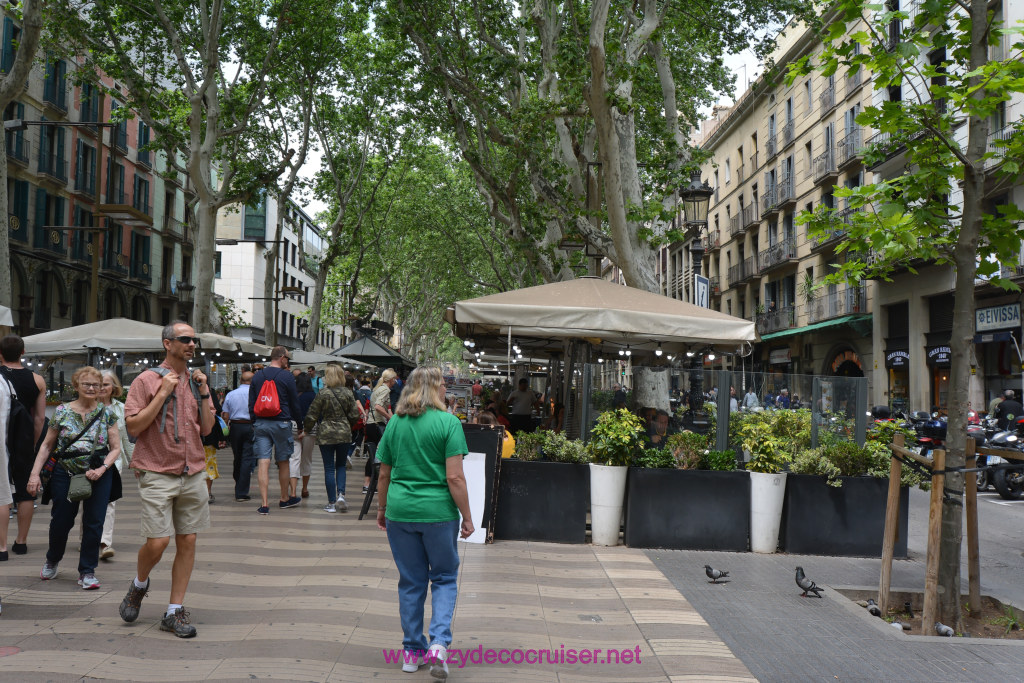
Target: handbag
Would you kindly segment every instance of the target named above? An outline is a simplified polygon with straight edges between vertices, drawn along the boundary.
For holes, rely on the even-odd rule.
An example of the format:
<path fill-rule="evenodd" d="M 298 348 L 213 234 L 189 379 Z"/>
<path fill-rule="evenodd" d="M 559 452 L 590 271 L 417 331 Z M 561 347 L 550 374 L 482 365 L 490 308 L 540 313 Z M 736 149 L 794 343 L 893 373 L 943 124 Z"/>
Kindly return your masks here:
<path fill-rule="evenodd" d="M 87 478 L 85 472 L 71 476 L 67 499 L 71 502 L 77 502 L 88 499 L 93 494 L 92 482 Z"/>

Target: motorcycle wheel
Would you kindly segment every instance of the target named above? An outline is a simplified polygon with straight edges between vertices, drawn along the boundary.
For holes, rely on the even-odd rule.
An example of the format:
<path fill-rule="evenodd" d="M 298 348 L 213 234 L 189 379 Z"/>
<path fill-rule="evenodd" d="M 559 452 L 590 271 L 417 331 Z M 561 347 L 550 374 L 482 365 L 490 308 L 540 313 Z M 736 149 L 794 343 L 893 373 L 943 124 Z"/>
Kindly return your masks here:
<path fill-rule="evenodd" d="M 978 492 L 983 492 L 987 490 L 990 483 L 990 479 L 989 472 L 977 472 L 976 475 L 976 487 Z"/>
<path fill-rule="evenodd" d="M 1008 500 L 1020 500 L 1024 494 L 1024 471 L 1020 470 L 1008 470 L 1004 469 L 995 471 L 992 478 L 995 487 L 1002 498 Z"/>

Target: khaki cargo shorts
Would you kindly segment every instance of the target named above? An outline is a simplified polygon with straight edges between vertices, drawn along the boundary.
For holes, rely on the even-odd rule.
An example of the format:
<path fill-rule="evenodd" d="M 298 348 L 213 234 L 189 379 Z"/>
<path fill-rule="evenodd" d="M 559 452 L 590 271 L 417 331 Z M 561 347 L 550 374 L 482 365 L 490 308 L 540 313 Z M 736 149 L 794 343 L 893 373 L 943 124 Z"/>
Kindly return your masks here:
<path fill-rule="evenodd" d="M 197 473 L 180 475 L 138 471 L 137 475 L 142 506 L 141 519 L 141 535 L 145 538 L 158 538 L 197 533 L 210 527 L 209 498 L 206 482 L 206 470 Z"/>

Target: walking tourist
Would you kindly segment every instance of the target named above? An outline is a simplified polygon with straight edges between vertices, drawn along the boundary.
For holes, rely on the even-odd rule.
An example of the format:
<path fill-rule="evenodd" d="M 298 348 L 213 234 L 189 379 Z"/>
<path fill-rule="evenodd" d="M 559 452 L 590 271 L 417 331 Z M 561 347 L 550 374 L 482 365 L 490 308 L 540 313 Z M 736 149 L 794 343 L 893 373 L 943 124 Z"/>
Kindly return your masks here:
<path fill-rule="evenodd" d="M 70 383 L 79 396 L 75 400 L 57 407 L 31 470 L 27 483 L 27 492 L 33 496 L 43 488 L 42 476 L 48 478 L 43 497 L 44 504 L 52 498 L 52 505 L 48 548 L 40 576 L 43 581 L 57 578 L 59 564 L 65 553 L 68 538 L 82 502 L 84 529 L 79 553 L 78 584 L 85 590 L 98 589 L 101 585 L 95 574 L 99 558 L 101 536 L 108 502 L 120 498 L 120 479 L 113 465 L 120 455 L 120 439 L 115 415 L 97 400 L 103 381 L 100 372 L 91 365 L 75 370 Z"/>
<path fill-rule="evenodd" d="M 106 369 L 101 372 L 103 385 L 98 398 L 116 418 L 118 431 L 120 439 L 121 452 L 115 463 L 119 478 L 130 463 L 134 446 L 127 432 L 125 421 L 125 406 L 119 399 L 123 394 L 123 387 L 116 373 L 112 370 Z M 106 560 L 114 556 L 113 536 L 116 502 L 110 501 L 107 506 L 101 538 L 99 559 Z"/>
<path fill-rule="evenodd" d="M 256 464 L 253 448 L 253 424 L 249 408 L 249 394 L 253 371 L 243 370 L 240 377 L 240 386 L 226 395 L 222 408 L 222 418 L 228 422 L 229 430 L 228 440 L 233 454 L 232 476 L 235 483 L 234 498 L 237 503 L 251 500 L 250 493 L 251 476 Z"/>
<path fill-rule="evenodd" d="M 289 462 L 293 452 L 294 442 L 291 423 L 301 415 L 294 376 L 288 369 L 289 357 L 287 349 L 281 345 L 272 348 L 270 364 L 255 374 L 250 388 L 249 401 L 249 413 L 254 416 L 254 450 L 258 463 L 258 481 L 262 503 L 257 512 L 264 515 L 269 514 L 268 494 L 270 461 L 272 457 L 277 464 L 280 489 L 279 508 L 283 509 L 298 506 L 302 498 L 289 494 L 290 482 Z M 276 390 L 263 397 L 272 408 L 256 410 L 256 406 L 265 382 L 273 382 Z M 302 437 L 301 422 L 297 436 Z M 268 416 L 261 416 L 261 412 L 273 413 Z M 274 393 L 274 400 L 268 395 Z"/>
<path fill-rule="evenodd" d="M 138 553 L 137 573 L 119 607 L 119 614 L 124 621 L 133 622 L 138 618 L 142 600 L 150 589 L 150 573 L 160 560 L 173 534 L 175 538 L 175 555 L 172 567 L 169 602 L 160 622 L 160 629 L 184 638 L 194 637 L 196 632 L 183 605 L 186 591 L 194 565 L 197 534 L 210 526 L 210 519 L 203 438 L 213 430 L 215 422 L 210 391 L 205 374 L 197 369 L 189 373 L 188 362 L 193 359 L 199 340 L 190 324 L 178 321 L 165 326 L 161 335 L 166 357 L 158 367 L 142 372 L 131 384 L 125 407 L 127 432 L 137 438 L 131 464 L 138 482 L 142 504 L 141 534 L 145 540 Z"/>
<path fill-rule="evenodd" d="M 315 445 L 315 437 L 307 432 L 294 435 L 295 442 L 289 464 L 290 477 L 289 498 L 298 496 L 298 480 L 301 475 L 302 481 L 301 498 L 309 498 L 308 484 L 312 471 L 312 452 Z M 299 414 L 295 420 L 298 428 L 301 433 L 306 414 L 316 395 L 310 376 L 295 369 L 294 374 L 298 396 Z"/>
<path fill-rule="evenodd" d="M 17 418 L 9 433 L 6 428 L 0 433 L 6 435 L 9 450 L 9 469 L 3 469 L 4 474 L 8 472 L 13 483 L 12 501 L 7 504 L 0 504 L 0 560 L 6 559 L 9 521 L 9 505 L 13 503 L 16 507 L 17 517 L 17 531 L 11 550 L 16 554 L 27 554 L 27 537 L 34 514 L 35 497 L 27 493 L 27 482 L 36 454 L 45 423 L 46 396 L 45 383 L 41 376 L 22 366 L 22 357 L 26 348 L 22 338 L 16 335 L 8 335 L 0 339 L 0 375 L 9 382 L 8 394 L 15 398 L 28 412 L 30 420 Z M 3 411 L 6 418 L 9 413 L 9 408 Z"/>
<path fill-rule="evenodd" d="M 411 373 L 396 412 L 396 419 L 384 432 L 377 451 L 381 466 L 378 483 L 379 499 L 377 522 L 379 528 L 386 531 L 399 576 L 399 611 L 403 632 L 403 648 L 410 655 L 404 658 L 403 671 L 414 672 L 423 664 L 419 656 L 423 653 L 435 679 L 444 680 L 447 676 L 447 650 L 452 640 L 451 624 L 457 597 L 458 566 L 457 537 L 460 533 L 466 539 L 474 531 L 462 461 L 468 450 L 461 421 L 444 410 L 445 384 L 439 368 L 418 368 Z M 428 585 L 433 597 L 428 641 L 423 632 L 424 606 Z"/>
<path fill-rule="evenodd" d="M 344 495 L 347 478 L 346 461 L 352 441 L 352 425 L 358 421 L 360 414 L 354 394 L 345 385 L 345 374 L 341 367 L 330 363 L 325 369 L 325 387 L 318 393 L 305 417 L 304 426 L 306 433 L 316 429 L 316 441 L 319 446 L 323 462 L 328 499 L 324 511 L 334 514 L 339 507 L 343 513 L 348 510 Z"/>
<path fill-rule="evenodd" d="M 363 493 L 368 492 L 374 467 L 376 445 L 379 441 L 388 421 L 393 415 L 390 404 L 390 390 L 397 380 L 397 373 L 389 368 L 384 370 L 370 397 L 370 405 L 368 414 L 365 420 L 364 449 L 367 459 L 364 471 Z"/>

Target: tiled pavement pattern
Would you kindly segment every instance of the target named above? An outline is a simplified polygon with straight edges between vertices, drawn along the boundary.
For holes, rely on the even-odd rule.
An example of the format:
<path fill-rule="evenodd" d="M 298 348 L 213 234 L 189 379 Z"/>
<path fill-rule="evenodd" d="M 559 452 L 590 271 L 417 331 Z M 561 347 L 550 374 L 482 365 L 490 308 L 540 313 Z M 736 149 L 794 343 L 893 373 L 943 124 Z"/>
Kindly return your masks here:
<path fill-rule="evenodd" d="M 401 681 L 430 680 L 426 668 L 412 676 L 383 661 L 382 648 L 401 648 L 401 632 L 397 611 L 397 577 L 385 536 L 370 518 L 357 522 L 357 512 L 327 514 L 321 474 L 315 470 L 310 497 L 298 508 L 280 511 L 273 502 L 269 517 L 256 515 L 257 502 L 236 503 L 231 500 L 229 478 L 216 482 L 212 529 L 200 536 L 196 564 L 185 604 L 199 635 L 183 641 L 157 628 L 168 598 L 173 542 L 151 579 L 152 589 L 135 624 L 123 624 L 116 611 L 136 568 L 138 499 L 134 483 L 126 480 L 126 498 L 118 504 L 114 559 L 99 566 L 100 590 L 84 591 L 76 586 L 77 542 L 72 540 L 56 581 L 42 582 L 37 578 L 45 549 L 50 508 L 40 507 L 28 541 L 29 553 L 1 564 L 0 681 L 66 681 L 89 680 L 182 681 L 202 680 Z M 469 665 L 450 674 L 454 681 L 750 681 L 750 672 L 641 550 L 504 542 L 488 546 L 460 545 L 463 561 L 453 647 L 509 649 L 640 648 L 640 664 Z M 360 500 L 361 462 L 357 461 L 348 478 L 350 504 Z"/>
<path fill-rule="evenodd" d="M 689 601 L 756 678 L 761 681 L 963 681 L 1024 681 L 1024 642 L 905 636 L 836 593 L 834 588 L 877 588 L 880 560 L 791 555 L 761 555 L 749 553 L 650 550 L 645 553 Z M 920 591 L 924 584 L 924 561 L 919 558 L 894 562 L 892 588 Z M 822 600 L 802 598 L 793 578 L 798 564 L 817 584 L 827 586 Z M 710 584 L 702 571 L 704 563 L 730 572 L 730 582 L 717 585 Z"/>

